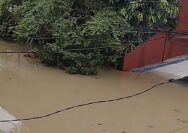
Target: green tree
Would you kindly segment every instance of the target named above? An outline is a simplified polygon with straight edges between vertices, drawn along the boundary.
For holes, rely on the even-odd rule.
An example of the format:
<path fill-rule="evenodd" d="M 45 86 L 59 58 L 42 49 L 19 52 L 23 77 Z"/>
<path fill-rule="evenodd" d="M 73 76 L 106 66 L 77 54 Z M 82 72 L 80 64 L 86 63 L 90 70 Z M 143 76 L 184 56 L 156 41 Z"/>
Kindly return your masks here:
<path fill-rule="evenodd" d="M 130 51 L 141 42 L 145 40 L 145 36 L 140 29 L 149 29 L 158 27 L 159 23 L 165 29 L 169 28 L 171 29 L 175 28 L 176 21 L 171 19 L 172 15 L 177 16 L 179 11 L 179 0 L 160 0 L 153 2 L 154 1 L 136 0 L 61 0 L 10 0 L 0 0 L 0 36 L 3 37 L 10 35 L 10 37 L 16 37 L 21 40 L 26 40 L 32 36 L 37 38 L 46 37 L 55 37 L 57 38 L 45 39 L 36 39 L 35 43 L 39 44 L 40 48 L 44 49 L 40 53 L 40 57 L 41 61 L 49 65 L 59 67 L 64 69 L 71 73 L 92 74 L 97 74 L 97 68 L 102 65 L 109 65 L 117 68 L 117 67 L 121 65 L 121 61 L 125 53 Z M 133 43 L 129 43 L 125 41 L 127 37 L 131 35 L 132 38 L 137 38 L 138 42 Z M 138 29 L 134 32 L 129 32 L 133 30 Z"/>

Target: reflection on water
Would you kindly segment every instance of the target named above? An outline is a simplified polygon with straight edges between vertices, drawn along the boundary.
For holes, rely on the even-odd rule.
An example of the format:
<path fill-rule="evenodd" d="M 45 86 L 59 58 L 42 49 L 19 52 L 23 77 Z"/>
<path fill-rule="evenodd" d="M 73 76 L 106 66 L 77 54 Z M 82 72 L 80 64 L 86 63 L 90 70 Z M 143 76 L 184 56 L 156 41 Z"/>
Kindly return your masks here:
<path fill-rule="evenodd" d="M 17 118 L 22 118 L 41 115 L 74 105 L 94 101 L 116 98 L 136 93 L 144 90 L 158 83 L 165 81 L 166 79 L 153 75 L 152 73 L 144 74 L 138 78 L 137 74 L 121 72 L 109 69 L 101 69 L 98 76 L 92 77 L 77 75 L 70 75 L 61 70 L 47 67 L 41 64 L 37 61 L 26 58 L 21 54 L 0 54 L 0 61 L 2 65 L 0 73 L 0 106 L 7 110 Z M 86 107 L 83 107 L 51 117 L 34 121 L 23 122 L 25 128 L 19 132 L 23 133 L 106 133 L 168 133 L 171 131 L 184 127 L 188 124 L 188 106 L 186 106 L 188 99 L 188 90 L 184 87 L 177 84 L 167 84 L 157 88 L 150 92 L 131 99 L 104 104 L 100 104 Z M 14 44 L 4 42 L 0 42 L 0 50 L 14 50 L 21 47 Z M 187 133 L 188 129 L 185 128 L 176 133 Z"/>

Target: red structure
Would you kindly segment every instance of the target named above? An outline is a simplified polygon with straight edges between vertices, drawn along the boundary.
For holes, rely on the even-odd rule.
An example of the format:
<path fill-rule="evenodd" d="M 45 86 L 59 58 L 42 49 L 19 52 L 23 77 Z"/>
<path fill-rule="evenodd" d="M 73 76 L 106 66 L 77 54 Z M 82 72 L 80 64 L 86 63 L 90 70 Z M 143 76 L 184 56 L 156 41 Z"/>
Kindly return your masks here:
<path fill-rule="evenodd" d="M 188 54 L 188 35 L 185 35 L 183 34 L 185 31 L 188 32 L 188 0 L 182 0 L 181 3 L 181 8 L 180 15 L 176 29 L 176 32 L 179 34 L 175 34 L 167 35 L 166 32 L 160 32 L 155 35 L 149 40 L 147 41 L 143 44 L 139 46 L 132 52 L 125 55 L 124 62 L 123 70 L 126 71 L 128 71 L 148 65 L 154 64 L 162 62 L 167 59 L 172 58 L 179 56 L 186 55 Z"/>

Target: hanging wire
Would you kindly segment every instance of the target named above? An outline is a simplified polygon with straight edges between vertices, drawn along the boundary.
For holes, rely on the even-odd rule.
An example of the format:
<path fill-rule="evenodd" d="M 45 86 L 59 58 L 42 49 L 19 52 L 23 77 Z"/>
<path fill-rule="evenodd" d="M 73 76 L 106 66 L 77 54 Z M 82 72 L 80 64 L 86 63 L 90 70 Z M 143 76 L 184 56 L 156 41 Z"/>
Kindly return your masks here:
<path fill-rule="evenodd" d="M 160 4 L 164 2 L 152 0 L 141 1 L 129 0 L 128 1 L 122 4 L 114 3 L 115 4 L 106 5 L 108 4 L 100 6 L 101 7 L 109 7 L 122 6 L 126 6 L 138 4 Z M 179 6 L 178 2 L 177 4 L 175 3 L 171 3 L 169 2 L 170 5 Z"/>
<path fill-rule="evenodd" d="M 81 51 L 94 50 L 99 49 L 114 48 L 119 48 L 119 46 L 102 46 L 104 47 L 99 47 L 83 48 L 79 48 L 69 49 L 65 49 L 54 50 L 52 51 L 58 53 L 66 52 L 77 51 Z M 1 54 L 6 53 L 32 53 L 47 52 L 51 52 L 52 50 L 47 50 L 41 49 L 33 51 L 31 48 L 29 51 L 0 51 L 0 53 L 3 53 Z M 28 40 L 31 40 L 31 42 L 29 42 L 27 40 L 27 44 L 28 42 L 30 46 L 31 44 L 34 40 L 44 40 L 57 38 L 59 39 L 63 39 L 63 38 L 62 34 L 61 36 L 47 37 L 42 37 L 31 38 Z M 148 41 L 146 42 L 150 41 L 153 41 L 165 38 L 166 36 L 162 37 L 146 40 Z M 173 36 L 174 35 L 178 34 L 177 35 L 181 34 L 181 32 L 174 32 Z M 160 31 L 167 32 L 167 30 L 161 30 L 163 29 L 159 30 Z M 112 33 L 114 32 L 110 32 L 107 34 L 111 33 Z M 186 33 L 184 30 L 183 33 Z M 106 34 L 108 33 L 104 33 Z M 129 41 L 128 43 L 130 43 Z M 169 33 L 169 30 L 168 31 Z"/>
<path fill-rule="evenodd" d="M 68 49 L 64 49 L 54 50 L 53 52 L 59 53 L 66 52 L 77 51 L 81 51 L 94 50 L 98 49 L 115 48 L 119 48 L 119 46 L 104 46 L 98 47 L 94 46 L 96 47 L 84 48 L 80 48 Z M 160 32 L 165 32 L 167 34 L 171 33 L 171 36 L 180 35 L 187 35 L 188 33 L 188 29 L 180 31 L 172 31 L 168 29 L 150 29 L 150 31 L 154 30 L 153 31 L 152 33 L 156 33 L 162 31 Z M 32 42 L 33 43 L 34 40 L 39 40 L 56 39 L 63 39 L 63 35 L 54 35 L 56 36 L 48 37 L 35 37 L 29 38 L 27 41 L 27 43 L 29 43 L 30 46 Z M 35 50 L 30 49 L 26 51 L 0 51 L 0 53 L 30 53 L 46 52 L 50 52 L 53 50 L 48 50 L 40 49 L 33 51 Z M 146 40 L 146 42 L 153 41 L 165 38 L 167 37 L 165 36 L 157 38 L 155 38 Z M 133 32 L 137 32 L 137 30 L 127 30 L 129 31 L 124 31 L 128 33 Z M 136 28 L 142 30 L 141 32 L 144 33 L 148 33 L 150 32 L 139 28 Z M 107 33 L 99 34 L 100 35 L 111 34 L 115 32 L 105 32 Z M 95 35 L 84 35 L 87 37 L 92 37 Z M 128 43 L 132 44 L 133 42 L 132 43 L 129 39 L 126 43 Z M 30 41 L 28 41 L 28 40 L 32 40 Z M 3 39 L 2 37 L 1 39 Z M 135 44 L 135 41 L 134 42 Z M 31 49 L 31 46 L 30 47 Z"/>
<path fill-rule="evenodd" d="M 52 50 L 54 51 L 50 50 L 37 50 L 31 51 L 33 50 L 29 51 L 0 51 L 1 54 L 16 53 L 32 53 L 47 52 L 61 53 L 65 52 L 78 51 L 83 51 L 94 50 L 99 49 L 114 48 L 120 48 L 117 46 L 102 46 L 104 47 L 99 47 L 85 48 L 81 48 L 67 49 L 66 51 L 66 49 Z M 147 40 L 149 41 L 152 41 L 161 39 L 165 38 L 165 36 L 163 37 L 156 38 L 152 39 Z"/>

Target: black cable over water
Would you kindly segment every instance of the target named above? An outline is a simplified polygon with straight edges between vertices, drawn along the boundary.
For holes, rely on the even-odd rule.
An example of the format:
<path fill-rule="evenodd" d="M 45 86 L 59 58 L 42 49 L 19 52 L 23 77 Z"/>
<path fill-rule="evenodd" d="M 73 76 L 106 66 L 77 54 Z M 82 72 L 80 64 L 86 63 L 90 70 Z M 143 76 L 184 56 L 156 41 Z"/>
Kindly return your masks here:
<path fill-rule="evenodd" d="M 138 93 L 127 96 L 114 99 L 105 100 L 97 101 L 86 103 L 81 104 L 65 108 L 65 109 L 60 110 L 47 114 L 40 116 L 36 116 L 27 118 L 23 118 L 8 120 L 0 120 L 0 123 L 14 122 L 17 121 L 28 121 L 41 119 L 56 115 L 60 113 L 62 113 L 66 111 L 72 110 L 78 108 L 86 106 L 88 106 L 96 104 L 105 103 L 109 103 L 117 101 L 119 101 L 132 98 L 143 94 L 148 92 L 159 86 L 170 83 L 175 81 L 177 80 L 168 80 L 170 81 L 163 82 L 155 85 L 151 87 L 150 88 L 143 91 L 139 92 Z"/>

